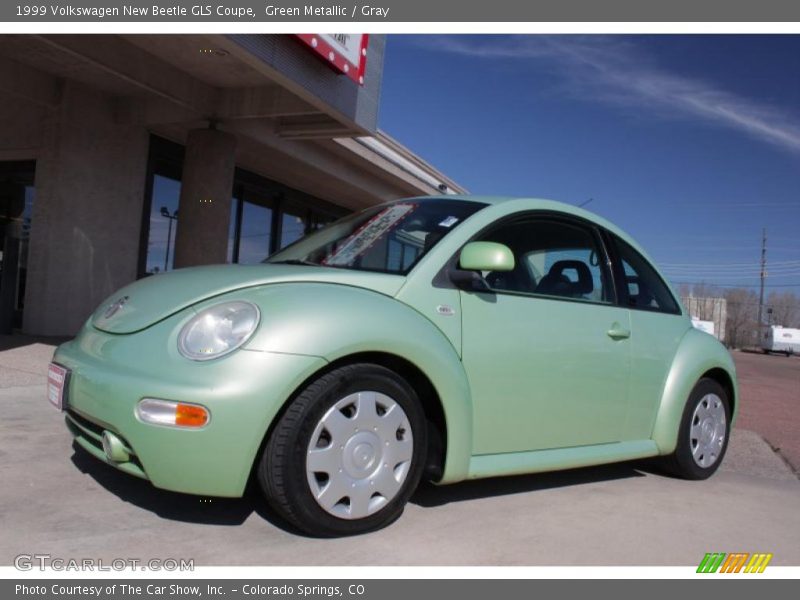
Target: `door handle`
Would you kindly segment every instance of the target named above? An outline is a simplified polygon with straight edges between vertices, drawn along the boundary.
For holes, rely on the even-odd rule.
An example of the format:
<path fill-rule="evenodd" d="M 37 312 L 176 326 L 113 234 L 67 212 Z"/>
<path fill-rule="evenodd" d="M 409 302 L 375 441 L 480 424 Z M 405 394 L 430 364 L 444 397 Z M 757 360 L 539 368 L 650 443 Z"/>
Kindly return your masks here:
<path fill-rule="evenodd" d="M 629 338 L 631 334 L 630 330 L 624 328 L 617 323 L 613 323 L 611 329 L 607 330 L 607 335 L 614 340 L 618 340 L 625 339 Z"/>

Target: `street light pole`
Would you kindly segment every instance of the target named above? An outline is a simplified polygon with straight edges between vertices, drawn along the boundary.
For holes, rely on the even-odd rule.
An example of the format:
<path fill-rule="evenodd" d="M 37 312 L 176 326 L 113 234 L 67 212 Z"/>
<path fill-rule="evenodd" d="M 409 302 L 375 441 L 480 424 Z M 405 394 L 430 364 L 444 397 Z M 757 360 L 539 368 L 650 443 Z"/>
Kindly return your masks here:
<path fill-rule="evenodd" d="M 167 241 L 164 268 L 165 273 L 168 269 L 169 257 L 171 242 L 171 233 L 173 221 L 178 219 L 178 212 L 177 208 L 172 215 L 166 207 L 162 207 L 160 212 L 163 217 L 169 219 L 168 228 L 168 237 Z"/>

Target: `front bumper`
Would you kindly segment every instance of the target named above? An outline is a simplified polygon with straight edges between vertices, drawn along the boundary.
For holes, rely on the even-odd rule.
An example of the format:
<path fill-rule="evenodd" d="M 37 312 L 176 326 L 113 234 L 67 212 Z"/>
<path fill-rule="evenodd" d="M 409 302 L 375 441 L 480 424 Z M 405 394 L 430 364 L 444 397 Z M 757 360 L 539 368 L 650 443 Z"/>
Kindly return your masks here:
<path fill-rule="evenodd" d="M 150 480 L 156 487 L 180 492 L 204 495 L 237 497 L 243 494 L 252 466 L 269 426 L 285 402 L 302 383 L 326 363 L 322 358 L 242 349 L 218 360 L 198 363 L 179 356 L 174 338 L 183 321 L 192 315 L 167 319 L 139 333 L 120 335 L 103 333 L 88 325 L 76 339 L 59 347 L 53 360 L 71 370 L 67 400 L 66 422 L 78 444 L 95 456 L 130 474 Z M 176 428 L 142 423 L 135 414 L 136 404 L 144 397 L 196 403 L 204 406 L 212 413 L 209 424 L 199 429 Z M 132 456 L 130 461 L 118 463 L 108 461 L 102 449 L 101 437 L 105 429 L 121 438 Z"/>

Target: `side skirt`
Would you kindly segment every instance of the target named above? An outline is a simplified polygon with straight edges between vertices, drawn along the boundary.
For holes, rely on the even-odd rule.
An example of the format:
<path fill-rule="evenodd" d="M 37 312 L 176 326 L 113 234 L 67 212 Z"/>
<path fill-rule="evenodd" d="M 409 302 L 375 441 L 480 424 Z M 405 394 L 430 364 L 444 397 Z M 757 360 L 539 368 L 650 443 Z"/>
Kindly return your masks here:
<path fill-rule="evenodd" d="M 574 447 L 499 454 L 473 456 L 470 460 L 468 479 L 561 470 L 594 465 L 618 462 L 655 456 L 659 454 L 658 448 L 654 440 L 639 440 Z"/>

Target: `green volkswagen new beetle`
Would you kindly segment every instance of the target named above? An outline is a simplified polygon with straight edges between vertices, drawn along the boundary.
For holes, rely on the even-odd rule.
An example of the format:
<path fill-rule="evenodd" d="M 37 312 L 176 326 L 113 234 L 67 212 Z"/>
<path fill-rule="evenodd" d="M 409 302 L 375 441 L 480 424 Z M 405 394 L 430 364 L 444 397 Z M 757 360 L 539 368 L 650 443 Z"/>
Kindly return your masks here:
<path fill-rule="evenodd" d="M 403 200 L 356 213 L 302 239 L 255 266 L 226 265 L 189 268 L 140 280 L 117 292 L 94 313 L 76 338 L 57 349 L 48 376 L 48 398 L 62 411 L 77 443 L 96 457 L 160 488 L 199 495 L 239 497 L 253 477 L 274 509 L 297 528 L 320 537 L 371 531 L 394 521 L 423 477 L 442 484 L 477 478 L 546 471 L 659 456 L 676 475 L 701 480 L 713 474 L 723 460 L 739 400 L 733 360 L 716 338 L 695 329 L 674 293 L 638 245 L 615 226 L 579 208 L 546 200 L 446 196 Z"/>

